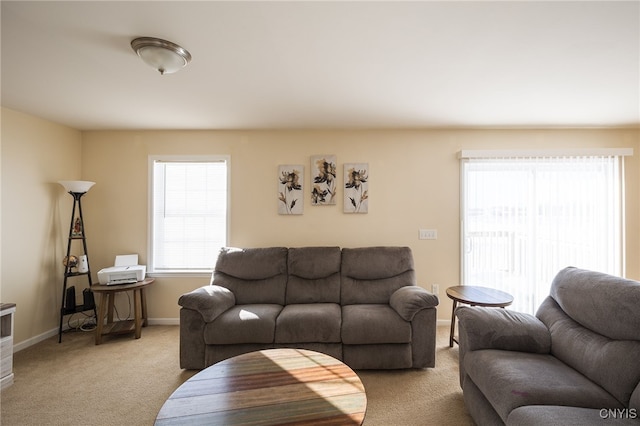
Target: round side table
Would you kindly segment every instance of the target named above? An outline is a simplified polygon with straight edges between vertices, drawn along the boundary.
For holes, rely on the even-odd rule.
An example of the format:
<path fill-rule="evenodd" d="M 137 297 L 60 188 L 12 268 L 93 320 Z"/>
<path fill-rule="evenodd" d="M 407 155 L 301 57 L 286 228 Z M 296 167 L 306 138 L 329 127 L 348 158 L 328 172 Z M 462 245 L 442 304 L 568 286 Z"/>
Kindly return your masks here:
<path fill-rule="evenodd" d="M 141 337 L 141 327 L 147 327 L 147 308 L 145 292 L 145 288 L 154 282 L 154 278 L 147 278 L 142 281 L 130 284 L 112 285 L 93 285 L 91 288 L 93 292 L 102 294 L 98 312 L 95 340 L 96 345 L 101 344 L 103 335 L 115 334 L 134 333 L 137 340 Z M 134 320 L 128 320 L 114 321 L 113 317 L 114 309 L 114 297 L 117 292 L 133 291 L 134 300 Z M 105 314 L 107 317 L 107 325 L 104 324 Z"/>
<path fill-rule="evenodd" d="M 513 296 L 508 293 L 498 290 L 490 288 L 477 286 L 456 286 L 447 288 L 446 293 L 449 298 L 453 300 L 450 336 L 449 342 L 449 346 L 452 347 L 454 342 L 459 343 L 454 336 L 455 330 L 455 312 L 458 303 L 468 304 L 472 306 L 493 307 L 498 307 L 503 308 L 510 305 L 513 301 Z"/>

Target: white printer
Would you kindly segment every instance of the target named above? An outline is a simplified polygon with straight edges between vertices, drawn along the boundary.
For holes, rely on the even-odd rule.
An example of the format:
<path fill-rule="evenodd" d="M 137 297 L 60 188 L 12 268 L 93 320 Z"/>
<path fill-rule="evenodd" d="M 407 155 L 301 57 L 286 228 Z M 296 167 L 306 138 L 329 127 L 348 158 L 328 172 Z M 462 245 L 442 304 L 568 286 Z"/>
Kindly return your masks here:
<path fill-rule="evenodd" d="M 129 284 L 144 280 L 146 272 L 146 265 L 138 265 L 138 254 L 133 254 L 129 255 L 116 255 L 114 266 L 102 269 L 98 273 L 98 279 L 100 284 L 105 285 Z"/>

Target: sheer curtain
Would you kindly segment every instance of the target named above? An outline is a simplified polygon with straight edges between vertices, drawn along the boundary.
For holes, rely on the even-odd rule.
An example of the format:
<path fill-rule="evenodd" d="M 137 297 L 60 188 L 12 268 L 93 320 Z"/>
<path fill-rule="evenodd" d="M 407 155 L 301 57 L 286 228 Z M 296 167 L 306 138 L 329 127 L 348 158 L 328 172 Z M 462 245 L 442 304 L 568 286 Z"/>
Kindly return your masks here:
<path fill-rule="evenodd" d="M 621 155 L 559 155 L 555 156 L 502 154 L 492 158 L 488 152 L 475 153 L 462 152 L 462 213 L 462 278 L 465 285 L 480 285 L 499 289 L 514 295 L 513 310 L 534 313 L 542 301 L 549 293 L 550 283 L 557 272 L 568 265 L 620 275 L 623 269 L 623 164 Z M 625 149 L 622 155 L 629 155 Z"/>

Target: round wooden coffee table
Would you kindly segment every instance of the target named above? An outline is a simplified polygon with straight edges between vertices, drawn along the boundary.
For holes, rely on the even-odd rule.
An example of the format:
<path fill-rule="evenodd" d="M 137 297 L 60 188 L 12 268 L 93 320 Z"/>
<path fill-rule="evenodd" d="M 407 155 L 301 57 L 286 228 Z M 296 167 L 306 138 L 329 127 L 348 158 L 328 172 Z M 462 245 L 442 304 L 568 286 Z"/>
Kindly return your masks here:
<path fill-rule="evenodd" d="M 339 360 L 321 353 L 299 349 L 271 349 L 244 354 L 222 361 L 203 370 L 182 384 L 166 401 L 157 415 L 155 425 L 199 424 L 220 425 L 265 425 L 284 424 L 361 425 L 364 419 L 367 401 L 364 386 L 354 371 Z"/>
<path fill-rule="evenodd" d="M 455 330 L 455 311 L 458 303 L 468 304 L 472 306 L 495 307 L 503 308 L 510 305 L 513 301 L 513 296 L 505 292 L 495 289 L 477 286 L 455 286 L 447 288 L 446 293 L 453 301 L 449 346 L 452 347 L 454 342 L 458 343 L 454 336 Z"/>

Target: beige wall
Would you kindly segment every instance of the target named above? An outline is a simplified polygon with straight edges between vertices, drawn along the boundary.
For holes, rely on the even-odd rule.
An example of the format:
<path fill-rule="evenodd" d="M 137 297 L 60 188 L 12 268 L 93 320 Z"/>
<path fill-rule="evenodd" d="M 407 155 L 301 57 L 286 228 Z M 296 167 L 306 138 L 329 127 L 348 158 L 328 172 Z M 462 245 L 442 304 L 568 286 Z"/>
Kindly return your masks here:
<path fill-rule="evenodd" d="M 413 249 L 419 283 L 429 290 L 434 282 L 440 285 L 440 306 L 438 317 L 443 320 L 450 318 L 451 303 L 444 293 L 446 287 L 459 283 L 459 163 L 456 155 L 460 149 L 518 149 L 596 147 L 632 147 L 636 155 L 627 159 L 627 276 L 640 279 L 639 146 L 638 131 L 608 130 L 560 130 L 538 131 L 512 130 L 426 131 L 157 131 L 87 132 L 83 134 L 83 178 L 98 182 L 86 199 L 86 217 L 93 271 L 111 265 L 116 254 L 139 253 L 142 262 L 146 262 L 147 244 L 147 160 L 149 155 L 184 154 L 224 154 L 232 156 L 230 246 L 271 246 L 336 245 L 346 247 L 374 245 L 407 245 Z M 368 162 L 370 166 L 370 196 L 369 213 L 365 215 L 349 215 L 342 213 L 342 200 L 335 206 L 311 207 L 309 194 L 305 195 L 304 215 L 298 216 L 277 215 L 277 166 L 281 164 L 305 164 L 305 180 L 309 181 L 309 157 L 316 154 L 337 154 L 339 181 L 342 177 L 342 165 L 347 162 Z M 149 315 L 155 319 L 178 318 L 177 298 L 183 293 L 208 283 L 208 277 L 192 278 L 158 278 L 148 292 Z M 434 241 L 418 240 L 418 228 L 434 228 L 438 230 L 438 239 Z"/>
<path fill-rule="evenodd" d="M 100 268 L 112 265 L 115 254 L 139 253 L 141 262 L 147 262 L 147 163 L 149 155 L 176 154 L 226 154 L 232 156 L 230 245 L 243 246 L 269 246 L 336 245 L 350 247 L 370 245 L 408 245 L 413 249 L 419 283 L 429 290 L 434 283 L 440 284 L 439 320 L 449 320 L 451 305 L 443 290 L 459 281 L 459 165 L 456 154 L 462 149 L 514 149 L 596 147 L 632 147 L 636 154 L 626 160 L 627 220 L 627 276 L 640 279 L 640 131 L 623 130 L 559 130 L 537 131 L 518 130 L 328 131 L 102 131 L 82 132 L 3 108 L 2 113 L 2 155 L 1 300 L 18 304 L 16 319 L 16 344 L 24 343 L 57 329 L 63 274 L 61 260 L 64 255 L 72 200 L 55 181 L 66 179 L 96 180 L 97 184 L 82 198 L 93 279 Z M 312 207 L 307 193 L 303 216 L 281 216 L 277 214 L 277 166 L 281 164 L 305 164 L 305 178 L 309 179 L 309 156 L 317 154 L 337 154 L 339 179 L 345 162 L 368 162 L 370 166 L 370 212 L 365 215 L 343 215 L 341 199 L 336 206 Z M 208 277 L 158 278 L 148 292 L 149 317 L 157 321 L 178 319 L 178 295 L 208 283 Z M 418 228 L 438 228 L 438 241 L 418 241 Z M 120 315 L 128 315 L 126 297 L 119 296 Z"/>
<path fill-rule="evenodd" d="M 57 327 L 61 299 L 63 268 L 61 261 L 66 251 L 66 241 L 72 204 L 72 199 L 56 181 L 66 179 L 79 179 L 81 175 L 81 135 L 79 131 L 11 110 L 2 108 L 2 166 L 1 170 L 2 202 L 1 242 L 2 248 L 0 294 L 1 301 L 17 303 L 14 344 L 46 334 Z"/>

